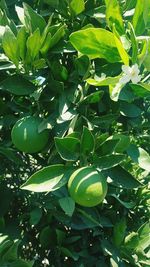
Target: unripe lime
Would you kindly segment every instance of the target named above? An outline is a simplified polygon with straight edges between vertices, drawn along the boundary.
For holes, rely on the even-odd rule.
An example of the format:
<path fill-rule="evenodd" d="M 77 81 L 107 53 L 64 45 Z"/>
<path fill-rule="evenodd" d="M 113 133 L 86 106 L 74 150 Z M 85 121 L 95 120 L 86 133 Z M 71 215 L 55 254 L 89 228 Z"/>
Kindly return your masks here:
<path fill-rule="evenodd" d="M 107 183 L 105 179 L 101 173 L 91 166 L 87 166 L 89 167 L 83 167 L 76 170 L 71 176 L 68 182 L 68 190 L 70 195 L 74 201 L 82 206 L 88 207 L 92 207 L 97 205 L 101 203 L 104 199 L 107 193 Z"/>
<path fill-rule="evenodd" d="M 41 118 L 37 117 L 27 116 L 17 121 L 13 128 L 12 129 L 11 135 L 13 144 L 21 151 L 27 153 L 35 153 L 41 151 L 46 145 L 48 141 L 49 135 L 47 130 L 45 130 L 39 133 L 38 131 L 38 127 L 42 120 Z"/>

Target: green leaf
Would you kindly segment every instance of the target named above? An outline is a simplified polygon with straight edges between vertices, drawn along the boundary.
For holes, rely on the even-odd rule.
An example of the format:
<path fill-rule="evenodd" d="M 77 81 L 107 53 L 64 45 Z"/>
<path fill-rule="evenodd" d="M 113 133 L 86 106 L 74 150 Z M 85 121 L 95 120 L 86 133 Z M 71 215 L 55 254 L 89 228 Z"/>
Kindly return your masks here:
<path fill-rule="evenodd" d="M 114 140 L 110 139 L 110 140 L 108 139 L 102 143 L 98 148 L 96 151 L 98 154 L 99 155 L 103 156 L 105 155 L 109 155 L 113 153 L 115 151 L 117 151 L 115 149 L 119 141 L 119 139 Z"/>
<path fill-rule="evenodd" d="M 39 28 L 41 34 L 43 32 L 45 27 L 46 27 L 46 23 L 43 17 L 34 11 L 28 4 L 24 3 L 23 2 L 24 12 L 24 20 L 23 18 L 26 28 L 27 28 L 29 32 L 33 33 L 34 32 Z M 19 15 L 19 12 L 18 13 Z"/>
<path fill-rule="evenodd" d="M 17 39 L 18 47 L 19 51 L 19 55 L 22 60 L 25 60 L 26 50 L 26 44 L 27 36 L 29 35 L 27 35 L 25 27 L 21 27 L 19 31 L 18 30 Z"/>
<path fill-rule="evenodd" d="M 3 34 L 2 44 L 4 51 L 7 57 L 17 66 L 18 66 L 19 62 L 19 53 L 17 39 L 14 34 L 8 26 L 6 26 L 4 36 Z"/>
<path fill-rule="evenodd" d="M 81 53 L 88 56 L 92 59 L 97 58 L 103 58 L 110 62 L 114 63 L 112 62 L 120 61 L 120 57 L 116 45 L 114 34 L 104 29 L 100 28 L 86 28 L 88 29 L 78 31 L 71 34 L 70 36 L 70 40 L 73 46 Z"/>
<path fill-rule="evenodd" d="M 138 233 L 134 232 L 132 232 L 127 236 L 125 238 L 124 245 L 125 245 L 127 249 L 136 249 L 138 247 L 139 243 L 139 237 Z"/>
<path fill-rule="evenodd" d="M 79 257 L 79 256 L 76 252 L 72 251 L 67 248 L 63 247 L 61 247 L 61 252 L 66 256 L 73 259 L 75 261 L 77 261 Z"/>
<path fill-rule="evenodd" d="M 85 81 L 89 84 L 95 86 L 109 86 L 110 84 L 114 85 L 119 81 L 120 77 L 121 76 L 116 76 L 118 77 L 108 77 L 104 78 L 106 77 L 102 77 L 98 79 L 95 79 L 89 78 Z"/>
<path fill-rule="evenodd" d="M 35 173 L 21 186 L 21 189 L 23 189 L 35 192 L 47 192 L 54 191 L 63 186 L 67 181 L 67 174 L 68 176 L 67 170 L 64 165 L 59 164 L 57 165 L 53 165 L 46 167 Z"/>
<path fill-rule="evenodd" d="M 31 211 L 30 214 L 30 225 L 32 226 L 33 225 L 37 225 L 39 222 L 42 216 L 42 209 L 37 207 Z"/>
<path fill-rule="evenodd" d="M 130 140 L 129 136 L 128 136 L 121 134 L 114 134 L 113 136 L 109 137 L 108 141 L 109 139 L 114 140 L 118 140 L 118 144 L 117 142 L 115 149 L 115 152 L 119 153 L 123 153 L 129 146 L 130 144 Z"/>
<path fill-rule="evenodd" d="M 132 64 L 133 64 L 137 63 L 138 51 L 138 44 L 136 38 L 135 32 L 133 27 L 131 23 L 129 21 L 128 24 L 130 31 L 130 37 L 132 45 Z"/>
<path fill-rule="evenodd" d="M 81 147 L 80 145 L 81 152 L 83 155 L 87 155 L 92 152 L 94 151 L 95 144 L 94 137 L 90 130 L 86 127 L 84 125 L 83 132 L 81 138 Z"/>
<path fill-rule="evenodd" d="M 124 216 L 120 221 L 116 222 L 115 226 L 114 224 L 113 233 L 113 241 L 116 247 L 120 247 L 120 246 L 122 243 L 124 239 L 126 230 L 126 220 Z"/>
<path fill-rule="evenodd" d="M 94 164 L 99 168 L 102 170 L 109 169 L 117 165 L 123 161 L 125 157 L 125 155 L 119 154 L 113 154 L 115 155 L 110 155 L 99 157 L 95 160 L 94 159 Z"/>
<path fill-rule="evenodd" d="M 120 6 L 117 0 L 107 0 L 105 1 L 106 5 L 106 17 L 107 23 L 111 30 L 113 29 L 113 25 L 115 25 L 115 27 L 119 34 L 121 35 L 125 32 L 123 20 L 120 8 Z"/>
<path fill-rule="evenodd" d="M 63 159 L 69 161 L 76 161 L 78 159 L 79 155 L 79 146 L 80 142 L 79 139 L 71 137 L 67 137 L 61 138 L 55 137 L 55 142 L 56 148 L 58 152 L 62 158 Z"/>
<path fill-rule="evenodd" d="M 136 95 L 140 97 L 145 97 L 150 96 L 150 84 L 140 83 L 138 84 L 130 84 L 130 86 L 135 94 Z"/>
<path fill-rule="evenodd" d="M 129 56 L 124 48 L 120 39 L 118 39 L 116 35 L 114 35 L 115 43 L 116 41 L 116 46 L 118 50 L 120 56 L 122 60 L 125 65 L 129 65 L 129 58 L 130 60 Z"/>
<path fill-rule="evenodd" d="M 117 200 L 121 203 L 120 204 L 124 206 L 125 208 L 130 209 L 134 207 L 135 205 L 135 203 L 133 202 L 127 202 L 123 201 L 118 197 L 114 194 L 109 194 L 112 196 Z"/>
<path fill-rule="evenodd" d="M 43 230 L 40 233 L 39 240 L 42 247 L 42 248 L 46 249 L 50 249 L 51 247 L 56 246 L 57 239 L 56 235 L 56 231 L 49 226 L 47 226 L 41 229 Z"/>
<path fill-rule="evenodd" d="M 85 8 L 85 5 L 84 0 L 80 0 L 76 1 L 77 0 L 72 0 L 70 4 L 69 5 L 69 6 L 71 10 L 74 15 L 77 15 L 83 12 Z"/>
<path fill-rule="evenodd" d="M 142 0 L 137 0 L 137 1 L 134 14 L 133 19 L 133 26 L 135 30 L 136 35 L 142 35 L 146 28 L 149 17 L 150 7 L 150 0 L 146 0 L 140 1 Z"/>
<path fill-rule="evenodd" d="M 21 259 L 19 259 L 11 263 L 11 267 L 33 267 L 33 262 L 28 262 Z"/>
<path fill-rule="evenodd" d="M 98 91 L 93 93 L 92 93 L 84 97 L 84 99 L 79 103 L 82 104 L 93 104 L 98 102 L 102 99 L 104 92 L 102 91 Z"/>
<path fill-rule="evenodd" d="M 136 145 L 131 144 L 127 150 L 127 152 L 130 157 L 134 162 L 138 163 L 138 164 L 141 168 L 150 172 L 150 156 L 145 150 L 141 148 L 136 146 Z"/>
<path fill-rule="evenodd" d="M 141 110 L 139 107 L 134 104 L 125 102 L 121 102 L 120 111 L 120 113 L 124 116 L 133 118 L 141 116 L 142 111 Z"/>
<path fill-rule="evenodd" d="M 59 198 L 59 203 L 61 207 L 64 211 L 66 214 L 67 215 L 70 217 L 72 216 L 75 209 L 75 203 L 73 199 L 69 197 L 65 197 L 60 199 Z"/>
<path fill-rule="evenodd" d="M 35 85 L 30 82 L 22 77 L 23 76 L 16 75 L 14 75 L 7 78 L 7 79 L 0 83 L 0 90 L 8 91 L 9 92 L 16 95 L 28 95 L 33 93 L 36 87 L 35 86 Z"/>
<path fill-rule="evenodd" d="M 41 38 L 39 29 L 36 29 L 30 37 L 28 37 L 27 42 L 27 58 L 26 60 L 30 63 L 31 61 L 31 64 L 33 60 L 34 62 L 34 60 L 38 55 L 40 50 L 41 44 Z"/>
<path fill-rule="evenodd" d="M 53 36 L 52 35 L 50 46 L 49 48 L 51 48 L 56 45 L 65 34 L 65 26 L 63 25 L 61 26 L 60 26 Z"/>
<path fill-rule="evenodd" d="M 4 260 L 13 261 L 17 259 L 18 255 L 18 247 L 20 243 L 20 242 L 21 241 L 17 240 L 15 241 L 14 241 L 13 245 L 5 252 L 2 258 Z"/>
<path fill-rule="evenodd" d="M 142 186 L 142 184 L 137 180 L 128 172 L 123 168 L 120 166 L 116 166 L 116 167 L 109 169 L 103 173 L 106 175 L 111 179 L 116 186 L 120 186 L 127 189 L 132 189 L 137 188 Z"/>
<path fill-rule="evenodd" d="M 149 248 L 150 242 L 150 222 L 148 222 L 144 223 L 138 230 L 139 238 L 139 247 L 143 249 L 144 251 L 148 246 Z"/>

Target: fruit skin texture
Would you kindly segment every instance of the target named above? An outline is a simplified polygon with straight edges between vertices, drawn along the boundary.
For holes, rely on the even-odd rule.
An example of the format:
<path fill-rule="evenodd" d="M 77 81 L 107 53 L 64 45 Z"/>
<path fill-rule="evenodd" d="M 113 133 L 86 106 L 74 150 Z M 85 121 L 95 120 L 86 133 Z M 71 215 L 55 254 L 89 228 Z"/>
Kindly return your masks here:
<path fill-rule="evenodd" d="M 70 195 L 75 202 L 82 206 L 89 207 L 93 207 L 101 203 L 104 199 L 107 193 L 107 183 L 105 179 L 101 173 L 97 171 L 94 167 L 89 166 L 87 167 L 83 167 L 76 170 L 71 176 L 68 182 L 68 190 Z"/>
<path fill-rule="evenodd" d="M 42 120 L 41 118 L 37 117 L 27 116 L 17 121 L 15 125 L 13 127 L 11 132 L 11 136 L 13 144 L 21 151 L 27 153 L 35 153 L 41 151 L 46 145 L 48 141 L 49 135 L 47 130 L 45 130 L 40 133 L 38 131 L 38 127 Z"/>

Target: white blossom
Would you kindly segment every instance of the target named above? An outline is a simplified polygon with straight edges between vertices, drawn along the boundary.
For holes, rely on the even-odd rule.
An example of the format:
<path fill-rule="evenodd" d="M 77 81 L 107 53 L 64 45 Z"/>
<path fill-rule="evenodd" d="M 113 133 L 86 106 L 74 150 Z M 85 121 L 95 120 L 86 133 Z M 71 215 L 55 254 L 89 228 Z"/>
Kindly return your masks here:
<path fill-rule="evenodd" d="M 139 75 L 140 71 L 137 64 L 133 64 L 135 65 L 130 66 L 132 67 L 124 65 L 122 67 L 123 74 L 119 81 L 120 84 L 125 84 L 131 81 L 133 84 L 137 84 L 141 79 L 141 75 Z"/>
<path fill-rule="evenodd" d="M 44 258 L 44 261 L 43 259 L 42 263 L 44 266 L 49 266 L 49 260 L 46 258 Z"/>

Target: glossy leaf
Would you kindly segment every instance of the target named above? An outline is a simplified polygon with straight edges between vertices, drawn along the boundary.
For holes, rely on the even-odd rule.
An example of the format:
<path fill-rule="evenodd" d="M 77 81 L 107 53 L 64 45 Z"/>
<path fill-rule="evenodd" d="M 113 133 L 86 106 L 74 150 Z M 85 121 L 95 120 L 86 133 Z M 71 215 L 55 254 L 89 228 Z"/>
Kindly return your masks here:
<path fill-rule="evenodd" d="M 127 150 L 128 155 L 130 156 L 132 160 L 138 164 L 141 168 L 150 172 L 150 156 L 143 148 L 139 147 L 138 147 L 135 145 L 131 144 L 129 148 Z"/>
<path fill-rule="evenodd" d="M 7 79 L 0 83 L 0 90 L 8 91 L 9 92 L 16 95 L 28 95 L 32 93 L 33 93 L 36 88 L 35 85 L 30 82 L 24 78 L 18 75 L 14 75 L 7 78 Z"/>
<path fill-rule="evenodd" d="M 26 3 L 23 4 L 24 10 L 24 18 L 23 18 L 25 25 L 29 32 L 34 33 L 37 29 L 38 27 L 40 31 L 41 34 L 46 26 L 46 23 L 43 17 L 37 13 Z M 19 15 L 19 12 L 18 13 Z"/>
<path fill-rule="evenodd" d="M 150 0 L 146 0 L 140 1 L 142 0 L 137 0 L 136 6 L 135 8 L 135 12 L 133 18 L 133 26 L 135 30 L 136 35 L 140 35 L 145 31 L 147 23 L 149 18 L 150 6 Z"/>
<path fill-rule="evenodd" d="M 10 60 L 13 61 L 13 62 L 17 67 L 19 63 L 19 53 L 17 40 L 14 34 L 8 26 L 6 26 L 5 31 L 4 35 L 3 33 L 2 45 L 5 53 Z"/>
<path fill-rule="evenodd" d="M 133 177 L 130 173 L 120 166 L 116 166 L 116 167 L 109 169 L 106 171 L 105 170 L 105 175 L 107 175 L 113 182 L 116 186 L 120 186 L 127 189 L 131 189 L 141 187 L 142 185 L 138 180 Z"/>
<path fill-rule="evenodd" d="M 114 34 L 104 29 L 100 28 L 87 28 L 89 29 L 82 30 L 75 32 L 70 35 L 70 40 L 73 46 L 81 53 L 88 56 L 92 59 L 97 58 L 103 58 L 110 62 L 113 62 L 120 61 L 120 57 L 116 45 Z"/>
<path fill-rule="evenodd" d="M 112 155 L 108 155 L 97 158 L 94 162 L 95 165 L 102 170 L 109 169 L 117 165 L 123 161 L 125 157 L 124 155 L 120 154 L 116 154 Z"/>
<path fill-rule="evenodd" d="M 23 189 L 36 192 L 47 192 L 54 191 L 63 186 L 67 181 L 67 175 L 66 177 L 67 172 L 65 167 L 64 166 L 64 165 L 59 164 L 57 165 L 53 165 L 46 167 L 35 173 L 21 186 L 21 189 Z"/>
<path fill-rule="evenodd" d="M 105 1 L 106 5 L 106 17 L 107 23 L 111 30 L 113 28 L 113 24 L 114 24 L 116 29 L 120 35 L 124 33 L 125 29 L 124 31 L 124 25 L 122 16 L 120 8 L 120 6 L 117 0 L 107 0 Z"/>
<path fill-rule="evenodd" d="M 122 243 L 124 239 L 126 231 L 126 226 L 127 228 L 126 221 L 125 217 L 123 217 L 120 221 L 116 222 L 113 229 L 113 241 L 116 247 L 119 247 Z"/>
<path fill-rule="evenodd" d="M 40 40 L 41 42 L 41 38 L 39 29 L 35 30 L 31 36 L 27 39 L 27 61 L 31 62 L 34 61 L 34 60 L 39 53 L 41 45 Z"/>
<path fill-rule="evenodd" d="M 65 214 L 71 217 L 72 216 L 75 209 L 75 203 L 72 198 L 68 197 L 64 197 L 64 198 L 59 199 L 59 203 L 62 209 L 64 210 Z"/>
<path fill-rule="evenodd" d="M 81 138 L 81 145 L 80 150 L 81 148 L 81 153 L 84 155 L 88 155 L 90 153 L 94 151 L 95 144 L 94 137 L 91 131 L 86 127 L 85 128 L 84 126 L 83 131 Z"/>
<path fill-rule="evenodd" d="M 80 0 L 76 1 L 77 0 L 73 0 L 69 3 L 71 4 L 69 5 L 71 10 L 74 15 L 77 15 L 84 11 L 85 7 L 85 5 L 84 0 Z"/>
<path fill-rule="evenodd" d="M 79 139 L 71 137 L 60 138 L 56 137 L 55 138 L 55 144 L 58 152 L 62 158 L 63 159 L 69 161 L 74 161 L 78 159 L 79 155 Z"/>

